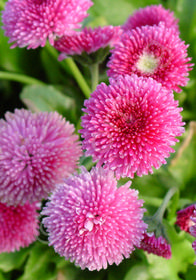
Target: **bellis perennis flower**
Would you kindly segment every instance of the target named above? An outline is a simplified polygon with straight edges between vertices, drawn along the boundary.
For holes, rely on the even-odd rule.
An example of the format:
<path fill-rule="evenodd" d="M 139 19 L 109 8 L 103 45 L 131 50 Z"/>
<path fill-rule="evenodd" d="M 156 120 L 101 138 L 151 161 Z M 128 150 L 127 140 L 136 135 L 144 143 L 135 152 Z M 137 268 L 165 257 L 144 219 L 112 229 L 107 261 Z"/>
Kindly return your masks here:
<path fill-rule="evenodd" d="M 192 217 L 194 214 L 194 210 L 196 213 L 196 204 L 193 204 L 177 212 L 177 219 L 176 223 L 180 228 L 180 229 L 190 233 L 190 230 L 191 226 L 195 223 L 192 221 Z"/>
<path fill-rule="evenodd" d="M 158 25 L 162 22 L 166 27 L 170 28 L 174 28 L 174 30 L 179 34 L 178 21 L 174 16 L 174 13 L 169 10 L 167 10 L 161 5 L 152 5 L 144 8 L 141 8 L 135 11 L 134 14 L 129 17 L 126 22 L 122 26 L 123 31 L 128 31 L 136 28 L 137 27 L 141 27 L 147 25 L 149 26 Z"/>
<path fill-rule="evenodd" d="M 86 28 L 71 35 L 64 36 L 60 38 L 55 42 L 54 47 L 61 52 L 62 52 L 60 56 L 59 55 L 59 60 L 65 59 L 67 56 L 72 55 L 81 55 L 84 51 L 88 54 L 94 53 L 95 52 L 101 48 L 105 48 L 108 46 L 113 47 L 113 46 L 119 39 L 120 35 L 122 31 L 119 26 L 107 26 L 103 27 L 98 27 L 93 29 L 91 28 Z"/>
<path fill-rule="evenodd" d="M 73 29 L 81 27 L 81 22 L 87 15 L 86 11 L 93 3 L 89 0 L 41 0 L 8 0 L 5 6 L 2 17 L 3 24 L 3 28 L 5 31 L 5 35 L 10 38 L 8 43 L 13 43 L 12 48 L 17 46 L 21 47 L 34 48 L 46 46 L 45 45 L 48 38 L 51 45 L 53 45 L 55 37 L 71 33 Z"/>
<path fill-rule="evenodd" d="M 134 247 L 139 245 L 147 225 L 142 220 L 144 209 L 142 209 L 142 201 L 138 199 L 138 191 L 129 188 L 130 182 L 121 187 L 117 188 L 117 182 L 112 171 L 108 172 L 101 168 L 92 168 L 90 173 L 83 169 L 81 174 L 70 177 L 60 184 L 50 198 L 50 200 L 42 212 L 42 214 L 48 216 L 42 220 L 49 233 L 49 245 L 53 245 L 56 252 L 78 265 L 83 269 L 95 270 L 106 269 L 108 264 L 119 264 L 123 259 L 123 257 L 128 258 L 134 249 Z"/>
<path fill-rule="evenodd" d="M 69 175 L 74 171 L 77 166 L 77 162 L 81 154 L 81 149 L 78 141 L 78 136 L 73 134 L 74 130 L 74 126 L 67 122 L 57 112 L 49 112 L 32 113 L 25 109 L 17 110 L 13 113 L 7 112 L 5 115 L 5 120 L 0 120 L 0 201 L 12 205 L 22 204 L 27 201 L 32 202 L 46 198 L 54 187 L 55 183 L 60 182 L 61 178 Z"/>
<path fill-rule="evenodd" d="M 30 205 L 27 201 L 23 206 L 19 205 L 15 207 L 13 206 L 7 206 L 6 204 L 0 203 L 0 225 L 1 223 L 0 230 L 0 253 L 5 252 L 11 252 L 27 246 L 35 240 L 36 236 L 38 236 L 38 215 L 37 211 L 39 208 L 37 203 L 31 204 Z"/>
<path fill-rule="evenodd" d="M 161 236 L 157 237 L 155 235 L 153 232 L 148 233 L 148 232 L 144 234 L 144 238 L 143 238 L 139 247 L 139 249 L 143 249 L 143 250 L 156 255 L 163 257 L 167 259 L 171 258 L 171 247 L 166 240 L 166 239 Z"/>
<path fill-rule="evenodd" d="M 167 28 L 163 25 L 159 26 L 144 26 L 128 32 L 124 32 L 119 42 L 111 52 L 112 52 L 108 65 L 109 69 L 107 74 L 111 77 L 116 77 L 119 75 L 130 75 L 134 73 L 138 75 L 138 76 L 151 77 L 169 89 L 174 90 L 179 93 L 182 89 L 178 86 L 186 86 L 188 79 L 188 73 L 192 68 L 193 64 L 189 64 L 190 58 L 187 57 L 187 45 L 183 42 L 172 28 Z"/>
<path fill-rule="evenodd" d="M 146 78 L 126 75 L 125 77 L 120 76 L 116 79 L 110 79 L 110 86 L 101 83 L 91 95 L 90 99 L 85 101 L 85 107 L 84 112 L 87 114 L 82 117 L 82 127 L 83 147 L 86 151 L 86 155 L 92 155 L 94 161 L 98 161 L 99 166 L 104 164 L 104 167 L 115 171 L 117 178 L 124 177 L 134 177 L 135 171 L 139 177 L 149 172 L 153 172 L 152 167 L 159 168 L 162 163 L 166 163 L 165 158 L 170 157 L 170 152 L 175 152 L 171 147 L 177 141 L 176 136 L 180 136 L 184 131 L 182 120 L 180 113 L 182 109 L 177 107 L 179 103 L 174 100 L 173 93 L 162 86 L 161 84 L 150 78 Z"/>

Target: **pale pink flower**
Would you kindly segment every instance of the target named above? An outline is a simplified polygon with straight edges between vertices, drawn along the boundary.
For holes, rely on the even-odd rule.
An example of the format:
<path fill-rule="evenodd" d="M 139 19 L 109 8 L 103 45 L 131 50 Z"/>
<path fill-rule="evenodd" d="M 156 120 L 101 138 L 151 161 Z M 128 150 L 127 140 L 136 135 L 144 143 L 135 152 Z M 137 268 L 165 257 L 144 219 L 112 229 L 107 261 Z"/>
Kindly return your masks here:
<path fill-rule="evenodd" d="M 69 176 L 75 169 L 80 156 L 82 154 L 77 135 L 73 134 L 74 130 L 74 126 L 69 123 L 60 115 L 56 112 L 46 112 L 32 113 L 25 109 L 17 110 L 13 113 L 8 112 L 4 115 L 6 120 L 1 119 L 0 124 L 0 201 L 12 205 L 22 204 L 27 201 L 32 202 L 46 198 L 50 192 L 54 189 L 56 183 L 61 181 L 62 177 Z"/>
<path fill-rule="evenodd" d="M 144 26 L 122 34 L 121 39 L 114 49 L 111 50 L 112 54 L 108 65 L 109 69 L 107 73 L 111 77 L 116 77 L 119 75 L 130 75 L 134 73 L 138 75 L 138 76 L 151 77 L 169 89 L 174 90 L 179 93 L 182 89 L 178 86 L 186 86 L 188 79 L 188 73 L 192 68 L 193 64 L 187 63 L 192 59 L 187 56 L 187 45 L 183 42 L 172 28 L 167 28 L 163 25 L 159 26 Z"/>
<path fill-rule="evenodd" d="M 194 213 L 194 212 L 196 209 L 196 205 L 194 204 L 191 205 L 177 212 L 177 218 L 176 223 L 180 228 L 180 229 L 185 231 L 189 233 L 190 233 L 190 227 L 195 223 L 192 221 L 192 217 Z"/>
<path fill-rule="evenodd" d="M 105 26 L 103 27 L 97 27 L 93 29 L 89 27 L 89 28 L 86 27 L 80 31 L 74 33 L 74 34 L 70 35 L 66 35 L 60 38 L 55 42 L 54 47 L 61 52 L 62 52 L 59 57 L 59 60 L 64 60 L 67 56 L 72 55 L 81 55 L 84 51 L 88 54 L 94 53 L 95 52 L 101 48 L 105 48 L 108 46 L 113 47 L 115 43 L 117 43 L 119 40 L 122 31 L 119 26 Z"/>
<path fill-rule="evenodd" d="M 13 206 L 7 206 L 6 204 L 0 203 L 0 253 L 5 252 L 12 252 L 18 250 L 22 247 L 26 247 L 34 241 L 38 235 L 38 215 L 37 211 L 39 207 L 37 203 L 29 204 L 27 201 L 23 206 L 19 205 L 15 207 Z"/>
<path fill-rule="evenodd" d="M 2 14 L 3 29 L 5 30 L 5 35 L 10 38 L 8 43 L 13 43 L 12 48 L 17 46 L 22 47 L 27 47 L 27 49 L 41 47 L 45 46 L 47 38 L 52 46 L 55 39 L 64 35 L 69 34 L 75 29 L 81 27 L 82 20 L 89 14 L 85 13 L 92 4 L 90 0 L 19 0 L 8 0 L 5 6 L 5 9 Z"/>
<path fill-rule="evenodd" d="M 43 219 L 43 223 L 49 233 L 49 245 L 54 247 L 56 252 L 78 265 L 83 269 L 95 270 L 106 269 L 108 265 L 114 263 L 118 265 L 124 258 L 128 258 L 134 249 L 134 247 L 139 245 L 147 226 L 142 220 L 144 209 L 142 209 L 143 201 L 138 199 L 138 191 L 129 188 L 131 181 L 122 186 L 117 189 L 117 182 L 112 171 L 107 172 L 105 169 L 95 167 L 89 172 L 83 168 L 81 174 L 69 177 L 61 184 L 59 184 L 57 189 L 53 193 L 41 214 L 48 216 Z"/>
<path fill-rule="evenodd" d="M 153 232 L 148 233 L 148 232 L 144 234 L 144 237 L 141 242 L 139 247 L 138 248 L 148 252 L 150 255 L 150 253 L 163 257 L 167 259 L 171 258 L 171 247 L 166 240 L 166 239 L 161 236 L 157 237 L 155 235 Z"/>
<path fill-rule="evenodd" d="M 174 17 L 174 13 L 169 10 L 165 9 L 161 4 L 159 5 L 151 5 L 144 8 L 141 8 L 137 10 L 132 14 L 134 15 L 129 16 L 125 23 L 121 26 L 124 31 L 128 31 L 136 28 L 137 27 L 141 27 L 146 25 L 150 26 L 162 24 L 169 28 L 174 28 L 174 29 L 179 35 L 178 21 L 179 20 Z"/>
<path fill-rule="evenodd" d="M 134 177 L 135 171 L 139 177 L 144 174 L 153 173 L 152 167 L 158 168 L 166 162 L 165 158 L 169 157 L 171 152 L 175 152 L 172 146 L 178 141 L 175 136 L 180 136 L 184 131 L 182 120 L 180 112 L 183 108 L 178 108 L 178 101 L 174 100 L 173 93 L 151 78 L 132 76 L 127 75 L 125 76 L 120 76 L 116 79 L 110 79 L 110 85 L 106 85 L 105 83 L 101 83 L 91 95 L 90 100 L 85 100 L 84 104 L 86 108 L 82 110 L 87 114 L 82 117 L 82 130 L 80 130 L 83 138 L 83 147 L 86 151 L 87 156 L 92 155 L 94 161 L 98 161 L 99 166 L 104 164 L 104 167 L 115 171 L 117 178 L 124 177 Z"/>

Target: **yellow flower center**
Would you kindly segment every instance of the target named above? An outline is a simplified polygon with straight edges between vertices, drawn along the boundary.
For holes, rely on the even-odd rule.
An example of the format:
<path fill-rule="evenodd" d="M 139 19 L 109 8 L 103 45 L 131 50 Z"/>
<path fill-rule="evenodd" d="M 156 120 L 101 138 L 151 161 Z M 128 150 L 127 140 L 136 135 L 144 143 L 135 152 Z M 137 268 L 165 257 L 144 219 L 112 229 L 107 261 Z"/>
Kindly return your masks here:
<path fill-rule="evenodd" d="M 144 52 L 139 58 L 136 64 L 137 69 L 143 73 L 148 74 L 153 74 L 157 67 L 159 62 L 158 58 L 155 57 L 154 54 L 146 53 Z"/>

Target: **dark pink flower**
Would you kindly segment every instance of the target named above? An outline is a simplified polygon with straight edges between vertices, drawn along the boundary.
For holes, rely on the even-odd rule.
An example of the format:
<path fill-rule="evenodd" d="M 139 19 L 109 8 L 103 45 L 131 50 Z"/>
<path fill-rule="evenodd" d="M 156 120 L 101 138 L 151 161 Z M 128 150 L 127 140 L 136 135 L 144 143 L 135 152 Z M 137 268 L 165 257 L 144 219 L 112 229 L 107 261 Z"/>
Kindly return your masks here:
<path fill-rule="evenodd" d="M 73 29 L 78 28 L 82 25 L 80 23 L 87 15 L 86 11 L 93 3 L 89 0 L 16 0 L 8 0 L 2 15 L 3 27 L 6 36 L 10 38 L 8 43 L 13 43 L 12 48 L 17 46 L 31 48 L 44 47 L 48 38 L 51 45 L 53 45 L 55 38 L 71 33 Z"/>
<path fill-rule="evenodd" d="M 101 48 L 104 48 L 108 46 L 112 47 L 119 39 L 120 35 L 122 31 L 119 26 L 106 26 L 104 27 L 98 27 L 93 29 L 89 27 L 90 28 L 85 27 L 82 31 L 74 32 L 76 33 L 70 35 L 66 35 L 60 38 L 55 42 L 54 47 L 61 52 L 62 52 L 60 56 L 59 55 L 59 60 L 65 59 L 68 55 L 79 55 L 85 52 L 89 54 L 95 52 Z"/>
<path fill-rule="evenodd" d="M 174 90 L 179 93 L 182 89 L 178 86 L 185 86 L 188 81 L 188 73 L 192 68 L 193 64 L 189 64 L 190 59 L 187 55 L 187 45 L 179 38 L 174 29 L 168 28 L 162 25 L 158 26 L 144 26 L 128 32 L 124 32 L 119 42 L 111 52 L 112 52 L 108 65 L 109 69 L 107 74 L 112 77 L 116 77 L 119 75 L 130 75 L 133 73 L 137 74 L 138 76 L 151 77 L 169 89 Z"/>
<path fill-rule="evenodd" d="M 138 248 L 153 254 L 163 257 L 167 259 L 171 258 L 171 247 L 166 240 L 166 239 L 161 236 L 157 237 L 156 238 L 153 232 L 150 233 L 146 233 L 145 232 L 144 237 L 141 242 L 139 247 Z"/>
<path fill-rule="evenodd" d="M 184 209 L 181 210 L 177 212 L 177 219 L 176 223 L 180 228 L 180 229 L 185 231 L 189 233 L 190 233 L 190 228 L 194 223 L 191 218 L 192 218 L 193 215 L 195 210 L 196 210 L 196 205 L 194 204 L 193 204 L 189 206 Z"/>
<path fill-rule="evenodd" d="M 139 177 L 144 174 L 153 173 L 152 167 L 159 168 L 161 164 L 166 163 L 165 158 L 169 157 L 170 153 L 175 151 L 171 148 L 177 140 L 175 136 L 180 136 L 184 131 L 182 120 L 180 113 L 182 109 L 177 107 L 179 103 L 174 100 L 173 93 L 151 78 L 132 76 L 127 75 L 125 76 L 120 76 L 116 79 L 110 79 L 110 86 L 101 83 L 91 95 L 90 99 L 84 102 L 86 115 L 82 116 L 82 127 L 83 147 L 86 151 L 86 155 L 92 155 L 94 161 L 99 161 L 99 165 L 104 164 L 105 167 L 115 171 L 117 178 L 124 177 L 134 177 L 135 171 Z"/>
<path fill-rule="evenodd" d="M 126 183 L 124 186 L 117 188 L 117 182 L 112 171 L 108 172 L 101 168 L 92 168 L 90 173 L 83 168 L 81 174 L 69 177 L 55 190 L 46 206 L 41 214 L 48 216 L 43 219 L 43 223 L 49 233 L 49 245 L 53 245 L 56 252 L 78 265 L 83 269 L 95 270 L 106 269 L 108 264 L 119 264 L 124 258 L 128 258 L 134 249 L 135 246 L 139 246 L 141 240 L 146 229 L 146 225 L 142 220 L 144 209 L 142 209 L 143 201 L 138 199 L 138 191 L 129 188 L 131 182 Z"/>
<path fill-rule="evenodd" d="M 162 24 L 169 28 L 174 28 L 174 29 L 179 35 L 178 20 L 174 17 L 174 13 L 169 10 L 165 9 L 161 4 L 159 5 L 154 5 L 148 6 L 144 8 L 141 8 L 135 11 L 127 20 L 122 26 L 123 31 L 128 31 L 136 28 L 137 27 L 141 27 L 146 25 L 150 26 Z"/>
<path fill-rule="evenodd" d="M 23 206 L 19 205 L 15 207 L 13 206 L 7 206 L 6 204 L 0 203 L 0 225 L 1 223 L 0 230 L 0 253 L 5 252 L 10 252 L 18 250 L 22 247 L 25 247 L 32 243 L 38 235 L 38 215 L 37 211 L 39 208 L 37 203 L 31 204 L 30 205 L 27 201 Z"/>
<path fill-rule="evenodd" d="M 56 112 L 49 112 L 32 113 L 25 109 L 17 110 L 13 113 L 8 112 L 4 115 L 6 120 L 0 120 L 0 131 L 1 135 L 0 140 L 0 201 L 12 205 L 23 204 L 28 200 L 30 203 L 47 197 L 50 192 L 54 189 L 54 185 L 62 179 L 62 177 L 70 175 L 74 171 L 77 166 L 77 162 L 81 154 L 81 148 L 78 141 L 78 136 L 73 134 L 74 130 L 74 126 L 69 123 Z"/>
<path fill-rule="evenodd" d="M 192 225 L 189 230 L 190 234 L 194 236 L 195 238 L 196 236 L 196 210 L 194 210 L 192 216 L 191 215 Z M 195 240 L 192 245 L 193 250 L 194 248 L 195 254 L 196 252 L 196 240 Z M 194 264 L 196 265 L 196 261 Z"/>

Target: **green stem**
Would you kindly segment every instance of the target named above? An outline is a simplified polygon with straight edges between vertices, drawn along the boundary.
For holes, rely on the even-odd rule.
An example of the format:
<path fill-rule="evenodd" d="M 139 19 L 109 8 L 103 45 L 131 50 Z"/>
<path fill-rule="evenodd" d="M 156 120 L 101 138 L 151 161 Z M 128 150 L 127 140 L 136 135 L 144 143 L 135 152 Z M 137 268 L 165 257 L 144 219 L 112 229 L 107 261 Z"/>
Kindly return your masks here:
<path fill-rule="evenodd" d="M 93 92 L 96 88 L 98 84 L 99 80 L 99 63 L 95 63 L 90 66 L 91 74 L 91 84 L 92 90 Z"/>
<path fill-rule="evenodd" d="M 31 84 L 43 85 L 45 84 L 41 81 L 36 79 L 22 74 L 18 74 L 9 72 L 0 71 L 0 79 L 10 80 L 23 83 L 33 85 Z"/>
<path fill-rule="evenodd" d="M 67 72 L 68 68 L 72 73 L 74 78 L 78 84 L 83 93 L 86 98 L 89 98 L 90 96 L 91 91 L 87 83 L 84 78 L 79 69 L 75 63 L 72 58 L 68 58 L 60 62 L 61 67 Z M 46 48 L 47 50 L 50 54 L 55 60 L 58 60 L 58 53 L 55 48 L 54 48 L 48 44 L 46 44 Z"/>
<path fill-rule="evenodd" d="M 163 200 L 162 204 L 161 205 L 158 209 L 154 215 L 155 219 L 159 221 L 162 221 L 164 213 L 167 207 L 168 203 L 172 196 L 176 193 L 177 189 L 178 188 L 174 187 L 170 189 L 167 193 Z"/>
<path fill-rule="evenodd" d="M 156 207 L 160 207 L 161 203 L 162 203 L 162 199 L 161 198 L 157 198 L 145 196 L 140 196 L 140 199 L 144 200 L 144 204 L 145 203 L 152 206 Z"/>

